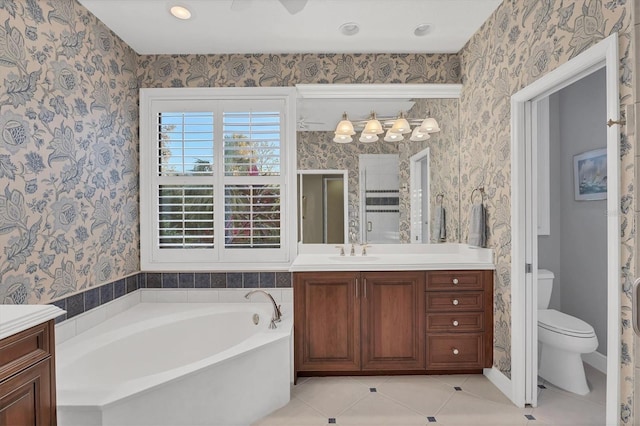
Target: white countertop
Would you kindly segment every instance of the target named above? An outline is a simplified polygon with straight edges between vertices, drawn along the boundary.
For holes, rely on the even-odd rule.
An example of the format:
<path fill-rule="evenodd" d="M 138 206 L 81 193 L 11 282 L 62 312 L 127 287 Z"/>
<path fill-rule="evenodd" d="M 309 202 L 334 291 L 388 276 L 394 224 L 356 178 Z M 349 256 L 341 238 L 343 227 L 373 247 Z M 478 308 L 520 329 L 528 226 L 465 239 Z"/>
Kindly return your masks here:
<path fill-rule="evenodd" d="M 67 312 L 54 305 L 0 305 L 0 340 L 17 333 L 55 318 Z"/>
<path fill-rule="evenodd" d="M 367 256 L 361 256 L 362 248 L 359 244 L 355 246 L 355 256 L 349 256 L 351 245 L 344 245 L 345 256 L 340 256 L 340 249 L 331 244 L 299 244 L 299 253 L 289 269 L 291 272 L 314 271 L 397 271 L 420 270 L 494 270 L 493 253 L 492 249 L 478 248 L 462 244 L 445 243 L 441 244 L 379 244 L 367 246 Z"/>

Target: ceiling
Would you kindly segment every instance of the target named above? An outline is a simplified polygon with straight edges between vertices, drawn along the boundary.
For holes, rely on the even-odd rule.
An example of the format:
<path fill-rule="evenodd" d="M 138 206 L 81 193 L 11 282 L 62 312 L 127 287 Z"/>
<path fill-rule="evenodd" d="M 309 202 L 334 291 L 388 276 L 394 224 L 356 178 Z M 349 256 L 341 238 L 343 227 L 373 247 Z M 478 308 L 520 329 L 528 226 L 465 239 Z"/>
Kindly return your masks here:
<path fill-rule="evenodd" d="M 139 54 L 195 54 L 253 53 L 457 53 L 503 0 L 309 0 L 300 12 L 292 14 L 277 0 L 78 0 Z M 173 17 L 168 10 L 175 5 L 185 6 L 192 12 L 192 19 L 184 21 Z M 357 22 L 360 31 L 352 36 L 343 35 L 339 30 L 340 25 L 349 22 Z M 416 26 L 425 23 L 432 25 L 427 34 L 420 37 L 413 34 Z M 281 0 L 287 3 L 295 0 Z"/>

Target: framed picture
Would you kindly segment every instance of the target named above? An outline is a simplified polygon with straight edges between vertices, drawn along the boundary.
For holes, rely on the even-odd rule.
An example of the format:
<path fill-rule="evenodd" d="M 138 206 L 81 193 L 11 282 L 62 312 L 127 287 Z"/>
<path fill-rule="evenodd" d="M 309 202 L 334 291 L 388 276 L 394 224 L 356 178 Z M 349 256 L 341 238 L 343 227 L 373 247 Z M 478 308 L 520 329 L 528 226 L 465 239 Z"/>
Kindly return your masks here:
<path fill-rule="evenodd" d="M 606 148 L 602 148 L 585 152 L 574 156 L 574 182 L 575 200 L 602 200 L 606 199 L 607 193 L 607 161 Z"/>

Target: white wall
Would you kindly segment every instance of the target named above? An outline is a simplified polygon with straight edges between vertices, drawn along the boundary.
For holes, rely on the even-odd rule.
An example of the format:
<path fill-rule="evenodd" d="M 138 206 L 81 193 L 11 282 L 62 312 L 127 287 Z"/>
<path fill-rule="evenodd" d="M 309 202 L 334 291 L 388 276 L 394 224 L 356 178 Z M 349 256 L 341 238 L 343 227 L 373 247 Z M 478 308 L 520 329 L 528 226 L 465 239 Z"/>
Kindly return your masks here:
<path fill-rule="evenodd" d="M 578 201 L 574 200 L 573 157 L 586 151 L 605 147 L 606 135 L 605 72 L 601 70 L 564 89 L 550 99 L 550 125 L 552 137 L 550 141 L 551 215 L 551 236 L 539 238 L 539 267 L 552 270 L 556 276 L 552 298 L 553 307 L 585 321 L 593 326 L 599 341 L 598 352 L 606 356 L 607 298 L 606 277 L 607 273 L 606 230 L 606 200 L 592 201 Z"/>
<path fill-rule="evenodd" d="M 560 96 L 558 92 L 549 96 L 549 113 L 551 118 L 549 122 L 549 145 L 550 201 L 550 234 L 546 236 L 539 236 L 538 241 L 539 246 L 538 255 L 539 268 L 551 270 L 555 275 L 554 285 L 549 306 L 550 309 L 561 310 L 561 298 L 560 283 L 562 283 L 561 256 L 561 210 L 563 197 L 561 187 L 557 184 L 560 180 L 562 162 L 560 138 L 560 124 L 557 118 L 559 116 Z"/>

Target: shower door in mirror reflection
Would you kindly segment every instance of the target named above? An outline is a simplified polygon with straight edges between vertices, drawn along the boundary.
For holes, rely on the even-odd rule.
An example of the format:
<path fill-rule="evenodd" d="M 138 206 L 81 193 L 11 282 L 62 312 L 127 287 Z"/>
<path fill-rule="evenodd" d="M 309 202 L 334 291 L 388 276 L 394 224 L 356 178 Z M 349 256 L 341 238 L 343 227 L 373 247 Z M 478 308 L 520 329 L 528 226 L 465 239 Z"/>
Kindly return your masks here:
<path fill-rule="evenodd" d="M 360 224 L 360 239 L 362 243 L 399 243 L 400 239 L 399 224 L 400 217 L 399 202 L 399 154 L 360 154 L 359 158 L 361 219 Z"/>

